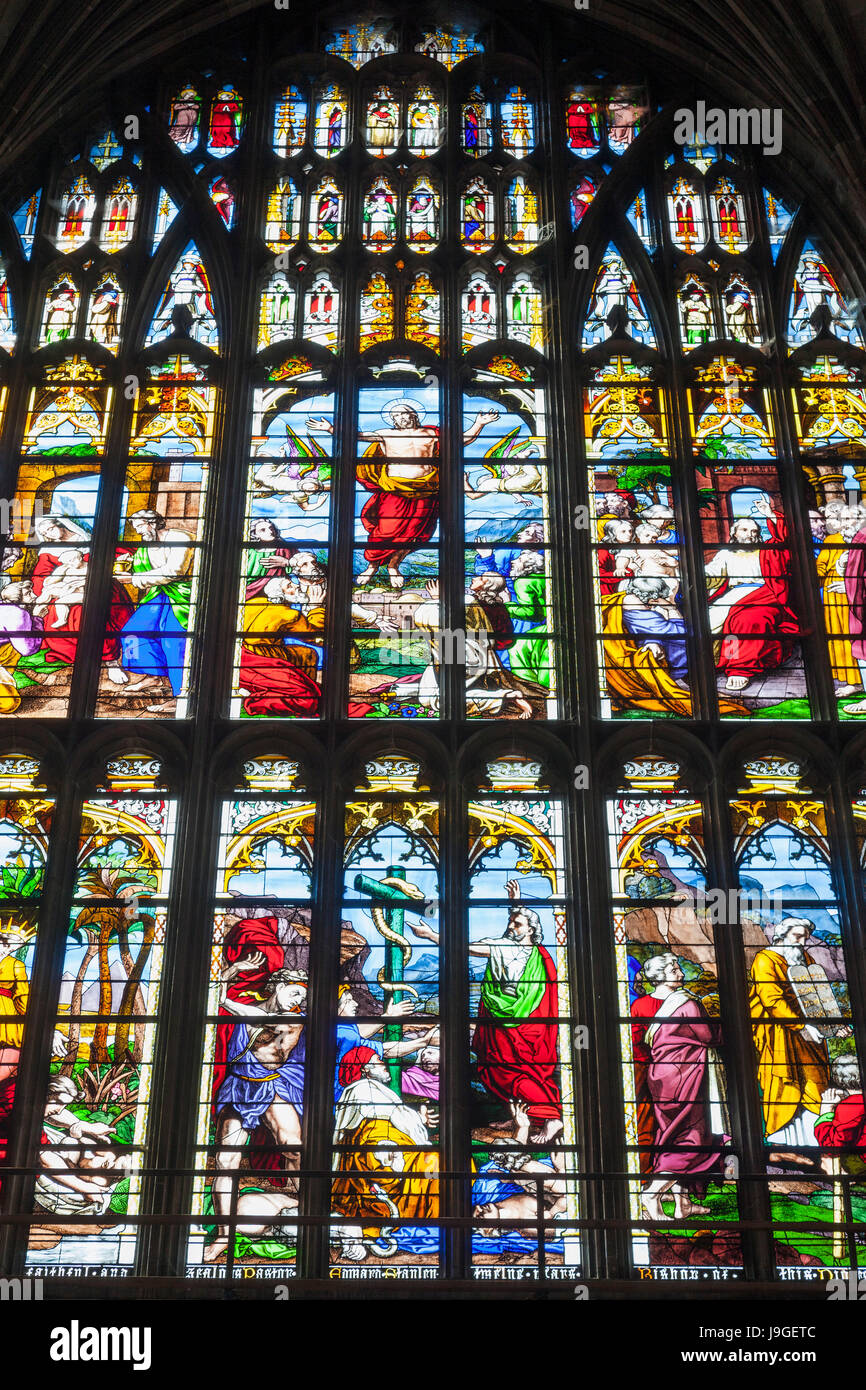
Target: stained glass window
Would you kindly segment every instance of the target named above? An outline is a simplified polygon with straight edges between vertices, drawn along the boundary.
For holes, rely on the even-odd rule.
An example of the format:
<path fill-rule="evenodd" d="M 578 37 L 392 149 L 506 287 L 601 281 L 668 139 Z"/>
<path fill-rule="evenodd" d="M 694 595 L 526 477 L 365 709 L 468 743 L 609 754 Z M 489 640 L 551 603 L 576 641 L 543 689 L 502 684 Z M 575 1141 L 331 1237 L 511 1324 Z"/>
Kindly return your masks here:
<path fill-rule="evenodd" d="M 151 1080 L 167 922 L 166 908 L 173 858 L 176 804 L 160 784 L 160 765 L 155 759 L 132 754 L 107 761 L 102 782 L 82 804 L 75 879 L 64 957 L 60 1007 L 53 1036 L 42 1123 L 46 1139 L 35 1184 L 27 1264 L 35 1270 L 45 1263 L 130 1266 L 135 1259 L 136 1227 L 122 1219 L 139 1211 L 142 1160 L 150 1116 Z M 62 1221 L 74 1213 L 98 1215 L 104 1220 L 83 1226 Z"/>
<path fill-rule="evenodd" d="M 726 1152 L 731 1150 L 728 1087 L 722 1056 L 724 1038 L 716 949 L 717 923 L 726 921 L 707 891 L 702 803 L 681 782 L 681 768 L 673 761 L 643 755 L 624 765 L 622 784 L 608 803 L 609 854 L 629 1170 L 640 1178 L 630 1185 L 630 1206 L 636 1222 L 632 1238 L 634 1260 L 639 1267 L 688 1266 L 698 1245 L 707 1264 L 735 1272 L 743 1265 L 739 1236 L 726 1227 L 737 1218 L 736 1186 L 726 1180 Z M 702 1226 L 700 1234 L 663 1223 L 670 1217 Z M 646 1217 L 656 1225 L 642 1228 Z"/>
<path fill-rule="evenodd" d="M 64 1279 L 187 1277 L 186 1287 L 299 1279 L 311 1290 L 387 1278 L 405 1292 L 517 1279 L 541 1292 L 563 1281 L 727 1280 L 759 1286 L 860 1268 L 866 1258 L 862 1094 L 857 1048 L 866 1008 L 859 954 L 866 816 L 860 721 L 866 719 L 866 348 L 857 229 L 837 227 L 804 168 L 699 130 L 674 145 L 668 116 L 681 95 L 677 73 L 568 8 L 453 15 L 398 3 L 383 14 L 259 7 L 141 68 L 124 99 L 104 88 L 10 179 L 0 229 L 0 424 L 8 497 L 0 500 L 0 708 L 10 733 L 0 761 L 0 1180 L 16 1219 L 0 1235 L 20 1268 Z"/>

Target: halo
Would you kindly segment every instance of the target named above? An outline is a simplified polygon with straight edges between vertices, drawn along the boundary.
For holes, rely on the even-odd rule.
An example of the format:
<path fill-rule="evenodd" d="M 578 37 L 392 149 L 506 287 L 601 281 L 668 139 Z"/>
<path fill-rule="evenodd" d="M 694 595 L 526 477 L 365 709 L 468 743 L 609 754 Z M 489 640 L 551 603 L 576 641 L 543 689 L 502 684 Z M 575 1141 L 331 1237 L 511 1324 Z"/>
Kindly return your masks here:
<path fill-rule="evenodd" d="M 425 418 L 426 409 L 417 402 L 406 398 L 399 398 L 391 401 L 381 410 L 381 417 L 388 423 L 393 424 L 392 412 L 398 409 L 410 410 L 417 416 L 419 423 Z"/>

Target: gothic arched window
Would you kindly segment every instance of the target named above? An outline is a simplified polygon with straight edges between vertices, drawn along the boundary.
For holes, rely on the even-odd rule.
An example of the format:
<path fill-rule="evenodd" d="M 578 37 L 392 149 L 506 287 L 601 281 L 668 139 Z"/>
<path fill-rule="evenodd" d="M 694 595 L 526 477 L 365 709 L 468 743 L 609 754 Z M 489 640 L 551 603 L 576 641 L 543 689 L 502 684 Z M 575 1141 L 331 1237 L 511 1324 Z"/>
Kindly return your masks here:
<path fill-rule="evenodd" d="M 862 1050 L 866 985 L 859 959 L 866 810 L 861 722 L 866 719 L 866 396 L 862 274 L 794 163 L 721 131 L 677 135 L 694 86 L 642 49 L 551 5 L 483 11 L 449 28 L 421 9 L 392 3 L 383 19 L 264 10 L 135 72 L 127 94 L 100 94 L 12 179 L 0 219 L 0 400 L 5 488 L 0 596 L 0 1201 L 21 1217 L 3 1236 L 7 1268 L 87 1279 L 106 1267 L 134 1279 L 392 1278 L 420 1290 L 441 1280 L 685 1278 L 694 1267 L 756 1284 L 864 1262 Z"/>

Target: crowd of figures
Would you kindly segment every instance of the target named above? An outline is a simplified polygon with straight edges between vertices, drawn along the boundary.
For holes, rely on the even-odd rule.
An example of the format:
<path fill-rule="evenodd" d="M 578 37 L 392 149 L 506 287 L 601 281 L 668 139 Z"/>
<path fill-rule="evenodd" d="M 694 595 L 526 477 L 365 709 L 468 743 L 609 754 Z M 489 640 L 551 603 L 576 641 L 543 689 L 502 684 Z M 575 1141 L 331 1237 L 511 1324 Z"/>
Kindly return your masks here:
<path fill-rule="evenodd" d="M 100 653 L 109 690 L 127 700 L 133 694 L 142 696 L 142 707 L 155 714 L 171 714 L 183 684 L 192 586 L 193 545 L 191 536 L 154 509 L 142 509 L 130 515 L 129 524 L 139 543 L 120 546 L 110 588 L 108 619 Z M 40 711 L 52 694 L 66 696 L 82 630 L 91 541 L 88 526 L 65 514 L 39 516 L 33 524 L 34 544 L 6 548 L 4 555 L 5 584 L 0 593 L 0 616 L 4 638 L 0 653 L 0 708 L 3 713 Z"/>
<path fill-rule="evenodd" d="M 367 909 L 353 908 L 341 931 L 341 973 L 336 1014 L 330 1245 L 335 1264 L 440 1262 L 440 1038 L 438 1014 L 438 931 L 424 911 L 423 867 L 407 877 L 359 875 L 354 882 L 375 900 Z M 306 1001 L 309 952 L 309 910 L 260 911 L 260 915 L 230 919 L 221 950 L 220 1008 L 210 1092 L 213 1152 L 208 1202 L 213 1224 L 199 1257 L 208 1263 L 223 1261 L 232 1241 L 236 1258 L 293 1260 L 297 1249 L 299 1182 L 308 1073 Z M 563 1105 L 559 1082 L 557 973 L 538 913 L 520 902 L 520 883 L 509 880 L 504 930 L 472 940 L 468 949 L 482 971 L 473 1037 L 476 1174 L 472 1187 L 476 1258 L 490 1262 L 536 1259 L 538 1232 L 513 1227 L 525 1221 L 537 1223 L 540 1185 L 545 1217 L 554 1218 L 565 1209 Z M 373 942 L 398 942 L 396 959 Z M 417 941 L 432 947 L 417 957 Z M 555 1256 L 556 1231 L 548 1233 Z"/>

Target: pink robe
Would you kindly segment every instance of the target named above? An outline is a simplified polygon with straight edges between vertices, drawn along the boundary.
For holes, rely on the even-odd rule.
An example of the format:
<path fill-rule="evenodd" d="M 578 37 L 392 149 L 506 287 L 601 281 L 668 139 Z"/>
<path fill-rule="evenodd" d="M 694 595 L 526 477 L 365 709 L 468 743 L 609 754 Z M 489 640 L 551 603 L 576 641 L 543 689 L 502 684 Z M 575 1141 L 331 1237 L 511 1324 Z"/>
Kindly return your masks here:
<path fill-rule="evenodd" d="M 647 1083 L 655 1124 L 652 1172 L 662 1175 L 676 1174 L 690 1180 L 684 1185 L 701 1191 L 710 1175 L 720 1176 L 723 1170 L 723 1147 L 721 1137 L 711 1135 L 708 1117 L 708 1080 L 707 1051 L 720 1041 L 720 1026 L 710 1019 L 699 1002 L 689 997 L 680 997 L 670 1015 L 660 1019 L 657 1012 L 649 1024 L 651 1058 L 647 1073 Z"/>

